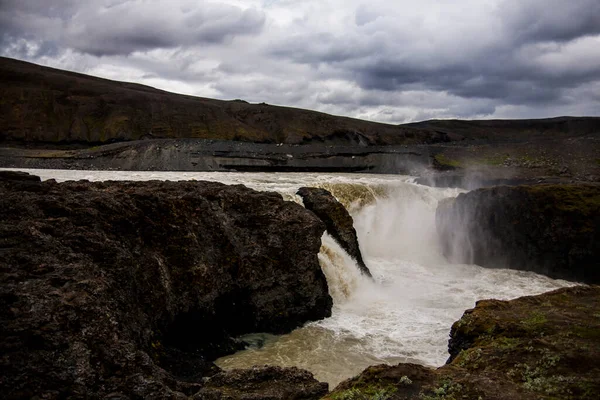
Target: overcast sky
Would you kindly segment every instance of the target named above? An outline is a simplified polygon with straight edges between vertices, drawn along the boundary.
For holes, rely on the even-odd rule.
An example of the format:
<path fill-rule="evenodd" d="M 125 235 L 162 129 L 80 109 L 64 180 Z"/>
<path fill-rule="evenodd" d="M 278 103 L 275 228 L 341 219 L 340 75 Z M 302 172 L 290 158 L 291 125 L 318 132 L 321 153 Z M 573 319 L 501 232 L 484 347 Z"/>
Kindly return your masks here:
<path fill-rule="evenodd" d="M 107 78 L 142 83 L 170 91 L 220 99 L 237 99 L 306 108 L 383 122 L 398 123 L 434 118 L 533 118 L 566 115 L 600 115 L 600 0 L 229 0 L 221 2 L 194 0 L 0 0 L 1 55 Z"/>

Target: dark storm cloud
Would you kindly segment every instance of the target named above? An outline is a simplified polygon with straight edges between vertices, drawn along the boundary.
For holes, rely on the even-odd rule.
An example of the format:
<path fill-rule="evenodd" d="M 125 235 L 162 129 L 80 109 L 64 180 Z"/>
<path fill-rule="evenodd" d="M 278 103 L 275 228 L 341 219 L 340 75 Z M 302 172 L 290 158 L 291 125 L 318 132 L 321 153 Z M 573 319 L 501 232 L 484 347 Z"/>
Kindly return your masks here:
<path fill-rule="evenodd" d="M 42 6 L 38 1 L 27 0 L 21 1 L 7 0 L 2 3 L 0 14 L 1 31 L 5 43 L 21 38 L 39 43 L 48 48 L 48 43 L 60 43 L 61 46 L 97 56 L 114 55 L 127 55 L 137 51 L 221 43 L 238 35 L 255 34 L 260 32 L 265 22 L 265 16 L 261 11 L 254 9 L 243 10 L 238 7 L 215 3 L 200 3 L 200 7 L 191 5 L 186 7 L 167 2 L 143 2 L 138 0 L 101 2 L 45 1 Z"/>
<path fill-rule="evenodd" d="M 55 55 L 59 50 L 58 43 L 48 38 L 49 32 L 57 30 L 57 25 L 72 9 L 75 1 L 55 1 L 51 0 L 41 5 L 39 1 L 31 0 L 0 0 L 0 46 L 4 55 L 20 58 L 35 58 L 47 55 Z"/>
<path fill-rule="evenodd" d="M 362 88 L 388 91 L 409 90 L 418 88 L 437 91 L 445 91 L 464 98 L 485 98 L 508 101 L 514 104 L 549 102 L 558 100 L 561 95 L 561 88 L 574 86 L 589 79 L 598 78 L 600 74 L 564 76 L 558 80 L 554 77 L 547 76 L 538 71 L 532 71 L 526 68 L 504 63 L 497 59 L 499 65 L 492 67 L 485 65 L 489 62 L 489 58 L 485 63 L 475 61 L 470 64 L 446 65 L 431 67 L 423 67 L 412 64 L 381 61 L 358 67 L 354 70 L 357 81 Z"/>
<path fill-rule="evenodd" d="M 350 76 L 362 89 L 371 90 L 398 91 L 419 88 L 426 90 L 446 91 L 459 97 L 495 99 L 513 104 L 526 104 L 560 102 L 563 89 L 571 88 L 600 79 L 600 65 L 584 71 L 576 69 L 562 71 L 558 74 L 550 68 L 542 68 L 526 58 L 544 56 L 544 48 L 536 50 L 536 45 L 551 43 L 561 46 L 568 42 L 595 35 L 600 34 L 600 0 L 563 1 L 551 0 L 516 1 L 511 0 L 500 3 L 492 16 L 498 26 L 495 41 L 481 50 L 473 51 L 469 48 L 477 44 L 479 37 L 458 37 L 445 48 L 420 48 L 411 44 L 419 40 L 418 36 L 407 37 L 405 31 L 394 32 L 393 28 L 382 35 L 383 29 L 375 29 L 383 17 L 367 7 L 361 5 L 356 11 L 355 22 L 358 29 L 352 34 L 313 34 L 309 33 L 282 41 L 271 52 L 278 57 L 287 57 L 295 62 L 316 65 L 326 63 L 335 67 L 345 76 Z M 533 49 L 525 56 L 519 52 L 527 46 Z M 374 28 L 368 31 L 361 28 L 367 24 Z M 589 52 L 598 52 L 597 48 L 590 48 Z M 453 52 L 458 56 L 447 55 Z"/>
<path fill-rule="evenodd" d="M 500 17 L 506 19 L 509 30 L 518 41 L 531 41 L 535 42 L 546 41 L 569 41 L 585 35 L 600 34 L 600 1 L 594 0 L 578 0 L 574 1 L 554 0 L 537 0 L 525 2 L 520 0 L 512 0 L 504 3 L 500 11 Z"/>
<path fill-rule="evenodd" d="M 215 4 L 192 11 L 154 9 L 145 11 L 139 9 L 132 3 L 125 3 L 92 17 L 81 17 L 73 20 L 68 31 L 67 43 L 77 50 L 96 55 L 130 54 L 135 51 L 144 51 L 157 48 L 171 48 L 181 46 L 191 46 L 210 43 L 220 43 L 234 36 L 257 33 L 261 30 L 265 19 L 262 13 L 254 9 L 242 10 L 236 7 Z"/>
<path fill-rule="evenodd" d="M 535 117 L 559 114 L 598 114 L 600 109 L 600 0 L 457 0 L 453 2 L 438 0 L 229 0 L 211 3 L 198 0 L 0 0 L 0 54 L 119 80 L 130 80 L 188 94 L 312 108 L 322 111 L 390 122 L 439 117 Z"/>

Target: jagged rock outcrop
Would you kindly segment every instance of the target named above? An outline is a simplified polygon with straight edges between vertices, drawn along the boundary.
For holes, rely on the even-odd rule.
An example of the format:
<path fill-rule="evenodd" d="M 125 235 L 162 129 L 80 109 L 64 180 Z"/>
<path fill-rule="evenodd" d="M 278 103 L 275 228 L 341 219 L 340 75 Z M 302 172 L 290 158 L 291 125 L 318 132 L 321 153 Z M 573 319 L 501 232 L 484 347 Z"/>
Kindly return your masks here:
<path fill-rule="evenodd" d="M 362 273 L 370 277 L 371 273 L 365 264 L 360 251 L 357 235 L 354 227 L 352 218 L 346 209 L 329 191 L 320 188 L 302 187 L 296 192 L 303 200 L 305 207 L 313 212 L 325 223 L 327 231 L 340 245 L 350 256 L 356 260 L 358 266 Z"/>
<path fill-rule="evenodd" d="M 208 182 L 36 182 L 29 179 L 15 179 L 0 179 L 0 397 L 7 399 L 84 397 L 93 398 L 182 398 L 196 393 L 206 385 L 202 378 L 220 372 L 210 360 L 240 347 L 231 337 L 253 331 L 284 333 L 307 321 L 330 316 L 332 301 L 317 256 L 325 226 L 315 215 L 294 202 L 285 202 L 279 194 Z M 304 372 L 282 370 L 272 374 L 287 377 L 291 390 L 320 385 Z M 267 390 L 269 385 L 253 374 L 247 390 Z M 213 381 L 213 389 L 221 387 Z"/>
<path fill-rule="evenodd" d="M 445 255 L 457 262 L 473 263 L 484 266 L 530 270 L 553 277 L 600 284 L 600 185 L 594 184 L 574 185 L 542 185 L 509 187 L 505 186 L 481 189 L 459 195 L 456 199 L 451 199 L 441 202 L 436 212 L 436 224 Z"/>
<path fill-rule="evenodd" d="M 478 302 L 475 308 L 467 311 L 452 327 L 449 348 L 452 357 L 447 365 L 434 369 L 414 364 L 382 365 L 370 367 L 356 377 L 341 383 L 326 399 L 361 399 L 384 398 L 389 400 L 412 399 L 484 399 L 488 400 L 569 399 L 596 399 L 600 397 L 600 368 L 598 361 L 600 354 L 600 286 L 584 287 L 580 286 L 562 289 L 536 296 L 524 297 L 510 301 L 486 300 Z"/>

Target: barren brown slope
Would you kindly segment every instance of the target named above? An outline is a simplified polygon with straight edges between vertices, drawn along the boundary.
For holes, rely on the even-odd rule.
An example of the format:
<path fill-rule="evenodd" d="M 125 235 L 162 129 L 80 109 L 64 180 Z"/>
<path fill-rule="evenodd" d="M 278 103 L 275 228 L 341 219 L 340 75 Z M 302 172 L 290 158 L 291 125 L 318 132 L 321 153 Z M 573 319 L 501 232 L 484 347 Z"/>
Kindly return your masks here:
<path fill-rule="evenodd" d="M 430 130 L 442 135 L 448 135 L 451 140 L 470 139 L 477 139 L 493 141 L 515 141 L 537 139 L 553 139 L 594 134 L 600 134 L 600 117 L 557 117 L 556 118 L 512 120 L 431 120 L 401 125 L 407 127 Z"/>
<path fill-rule="evenodd" d="M 410 144 L 433 143 L 447 140 L 445 134 L 437 134 L 427 130 L 370 122 L 299 109 L 259 104 L 250 104 L 241 100 L 225 101 L 174 94 L 141 85 L 107 80 L 46 67 L 6 58 L 0 58 L 0 141 L 39 143 L 71 143 L 92 144 L 153 138 L 197 138 L 246 141 L 265 143 L 306 143 L 314 140 L 332 143 L 357 144 Z"/>

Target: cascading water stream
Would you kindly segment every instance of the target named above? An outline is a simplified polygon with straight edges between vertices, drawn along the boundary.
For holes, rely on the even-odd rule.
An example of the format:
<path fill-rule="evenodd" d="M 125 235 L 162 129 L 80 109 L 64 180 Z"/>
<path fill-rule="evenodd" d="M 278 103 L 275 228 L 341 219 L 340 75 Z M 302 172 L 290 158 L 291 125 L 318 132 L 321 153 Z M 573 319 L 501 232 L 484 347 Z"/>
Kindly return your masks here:
<path fill-rule="evenodd" d="M 321 251 L 318 256 L 334 301 L 332 317 L 308 324 L 286 335 L 278 336 L 263 334 L 248 335 L 243 339 L 252 344 L 248 349 L 217 360 L 219 366 L 226 369 L 266 364 L 305 368 L 313 373 L 318 380 L 329 382 L 332 388 L 342 380 L 357 374 L 371 364 L 409 362 L 439 367 L 447 358 L 447 342 L 451 324 L 461 316 L 465 309 L 472 308 L 477 300 L 487 298 L 508 299 L 545 292 L 571 284 L 564 281 L 555 280 L 529 272 L 498 269 L 487 269 L 475 265 L 451 264 L 442 256 L 435 229 L 435 210 L 440 199 L 456 196 L 461 190 L 431 188 L 412 183 L 412 177 L 387 175 L 323 174 L 222 173 L 29 170 L 43 179 L 136 180 L 209 180 L 232 184 L 241 183 L 258 190 L 279 191 L 286 199 L 301 202 L 295 191 L 302 186 L 322 187 L 332 192 L 349 210 L 353 217 L 363 257 L 373 276 L 373 280 L 363 277 L 354 262 L 328 234 L 323 235 Z"/>
<path fill-rule="evenodd" d="M 218 360 L 218 365 L 224 368 L 243 368 L 259 364 L 275 364 L 285 366 L 297 366 L 312 371 L 317 379 L 329 382 L 332 386 L 358 373 L 370 365 L 384 363 L 411 362 L 434 366 L 442 365 L 447 358 L 447 340 L 452 323 L 460 317 L 465 309 L 473 307 L 476 300 L 486 298 L 507 299 L 551 290 L 569 284 L 527 272 L 508 270 L 492 270 L 473 265 L 449 264 L 441 253 L 435 227 L 435 210 L 439 200 L 457 195 L 460 191 L 456 189 L 437 189 L 414 184 L 404 180 L 391 183 L 363 184 L 363 189 L 358 189 L 352 184 L 337 183 L 327 187 L 352 213 L 364 258 L 374 277 L 374 281 L 361 276 L 355 262 L 325 233 L 319 258 L 334 301 L 333 316 L 327 319 L 309 324 L 283 337 L 265 336 L 260 345 Z"/>

